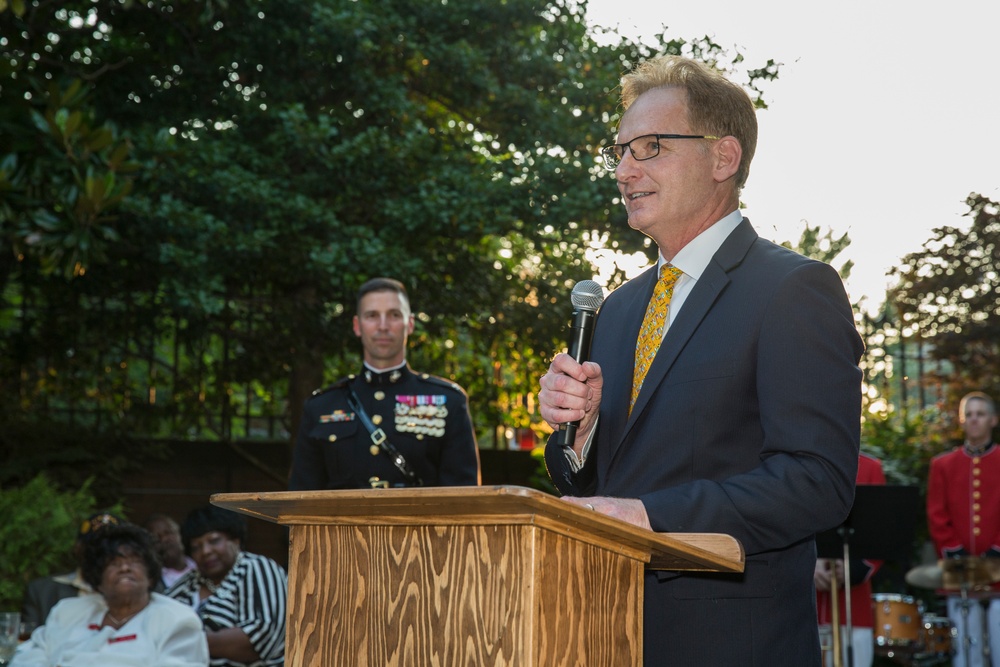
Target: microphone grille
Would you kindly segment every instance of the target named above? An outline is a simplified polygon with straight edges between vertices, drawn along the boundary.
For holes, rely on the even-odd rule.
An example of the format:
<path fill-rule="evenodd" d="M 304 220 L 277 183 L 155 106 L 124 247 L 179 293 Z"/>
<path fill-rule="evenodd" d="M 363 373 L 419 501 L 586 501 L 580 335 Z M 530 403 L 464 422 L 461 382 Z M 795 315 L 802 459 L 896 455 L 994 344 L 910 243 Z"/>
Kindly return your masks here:
<path fill-rule="evenodd" d="M 604 293 L 602 288 L 599 284 L 592 280 L 582 280 L 575 285 L 571 293 L 571 298 L 574 308 L 590 311 L 597 311 L 603 302 L 604 298 Z"/>

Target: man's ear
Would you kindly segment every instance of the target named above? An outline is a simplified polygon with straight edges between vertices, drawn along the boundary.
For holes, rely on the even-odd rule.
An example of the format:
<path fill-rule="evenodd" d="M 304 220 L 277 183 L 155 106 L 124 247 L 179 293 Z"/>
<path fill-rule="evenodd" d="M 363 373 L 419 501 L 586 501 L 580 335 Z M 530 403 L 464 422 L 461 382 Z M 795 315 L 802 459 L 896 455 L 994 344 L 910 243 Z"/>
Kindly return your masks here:
<path fill-rule="evenodd" d="M 734 137 L 730 135 L 716 140 L 712 149 L 715 157 L 715 177 L 718 182 L 722 182 L 731 178 L 738 172 L 740 166 L 742 155 L 742 148 L 738 140 Z"/>

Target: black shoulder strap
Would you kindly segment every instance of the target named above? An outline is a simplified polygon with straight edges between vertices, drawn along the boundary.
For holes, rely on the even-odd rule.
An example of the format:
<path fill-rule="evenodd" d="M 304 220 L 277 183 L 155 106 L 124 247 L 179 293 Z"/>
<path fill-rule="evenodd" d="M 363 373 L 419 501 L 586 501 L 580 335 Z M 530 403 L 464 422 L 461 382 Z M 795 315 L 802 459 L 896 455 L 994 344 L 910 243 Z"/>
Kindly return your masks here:
<path fill-rule="evenodd" d="M 423 486 L 422 480 L 408 463 L 398 449 L 388 441 L 385 433 L 382 429 L 375 426 L 365 411 L 353 388 L 348 385 L 348 405 L 355 412 L 370 435 L 372 443 L 380 448 L 392 461 L 412 486 Z"/>

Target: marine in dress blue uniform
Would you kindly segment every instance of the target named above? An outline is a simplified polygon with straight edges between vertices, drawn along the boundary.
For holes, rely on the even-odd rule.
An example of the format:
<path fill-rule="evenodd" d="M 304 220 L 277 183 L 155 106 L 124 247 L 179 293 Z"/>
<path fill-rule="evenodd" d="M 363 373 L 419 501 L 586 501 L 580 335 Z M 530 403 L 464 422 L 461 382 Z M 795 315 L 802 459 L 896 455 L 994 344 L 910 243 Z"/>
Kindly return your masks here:
<path fill-rule="evenodd" d="M 348 391 L 352 388 L 375 426 L 381 428 L 426 486 L 478 485 L 480 472 L 478 454 L 465 392 L 455 383 L 432 375 L 415 373 L 405 363 L 401 368 L 380 372 L 365 368 L 359 375 L 352 375 L 316 392 L 307 403 L 297 439 L 290 488 L 294 490 L 319 489 L 340 489 L 407 486 L 407 478 L 384 452 L 374 444 L 358 416 L 348 405 Z"/>
<path fill-rule="evenodd" d="M 380 429 L 424 486 L 478 485 L 480 481 L 479 457 L 466 392 L 456 383 L 428 374 L 414 372 L 405 361 L 406 340 L 415 325 L 404 286 L 396 280 L 375 277 L 360 288 L 354 330 L 365 352 L 362 370 L 313 393 L 305 406 L 295 445 L 289 489 L 296 490 L 405 487 L 415 484 L 395 463 L 384 447 L 377 445 L 349 400 L 352 391 L 375 428 Z"/>

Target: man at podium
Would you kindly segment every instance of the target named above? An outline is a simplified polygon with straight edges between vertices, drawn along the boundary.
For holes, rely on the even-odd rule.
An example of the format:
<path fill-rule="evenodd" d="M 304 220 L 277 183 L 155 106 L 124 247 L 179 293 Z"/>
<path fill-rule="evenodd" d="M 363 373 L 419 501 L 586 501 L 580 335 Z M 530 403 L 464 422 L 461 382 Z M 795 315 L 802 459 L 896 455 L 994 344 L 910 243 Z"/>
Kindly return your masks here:
<path fill-rule="evenodd" d="M 580 505 L 659 532 L 717 532 L 735 536 L 746 550 L 743 574 L 646 572 L 644 586 L 644 659 L 646 665 L 819 665 L 821 660 L 813 575 L 817 554 L 813 535 L 842 524 L 852 506 L 860 442 L 861 374 L 857 364 L 863 348 L 842 282 L 833 268 L 761 239 L 739 210 L 740 193 L 755 149 L 757 128 L 754 105 L 744 90 L 705 65 L 682 57 L 647 60 L 622 78 L 622 114 L 616 139 L 602 151 L 607 168 L 613 169 L 630 226 L 657 242 L 658 265 L 609 294 L 597 315 L 589 361 L 582 364 L 566 353 L 557 355 L 540 381 L 539 401 L 542 418 L 553 427 L 579 419 L 575 440 L 564 447 L 557 432 L 546 447 L 546 463 L 556 487 Z"/>

